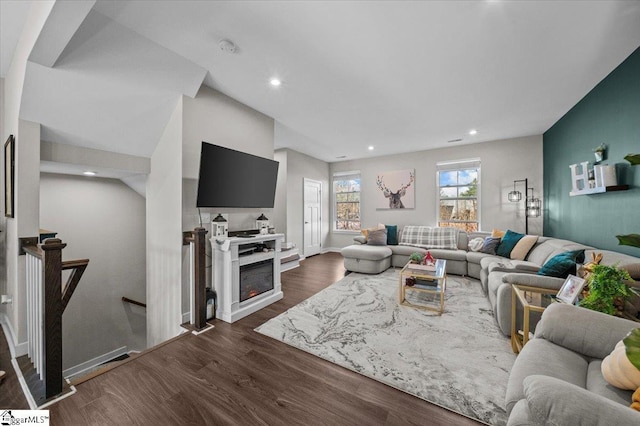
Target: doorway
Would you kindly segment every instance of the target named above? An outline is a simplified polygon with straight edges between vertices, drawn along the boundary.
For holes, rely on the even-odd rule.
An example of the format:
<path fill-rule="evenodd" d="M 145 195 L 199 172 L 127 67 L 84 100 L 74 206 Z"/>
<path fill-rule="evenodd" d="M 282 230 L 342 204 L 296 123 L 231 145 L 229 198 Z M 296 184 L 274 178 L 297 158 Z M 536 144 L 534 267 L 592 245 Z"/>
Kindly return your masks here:
<path fill-rule="evenodd" d="M 321 213 L 322 209 L 321 200 L 322 182 L 304 178 L 304 211 L 303 218 L 304 222 L 303 237 L 303 255 L 307 257 L 321 253 Z"/>

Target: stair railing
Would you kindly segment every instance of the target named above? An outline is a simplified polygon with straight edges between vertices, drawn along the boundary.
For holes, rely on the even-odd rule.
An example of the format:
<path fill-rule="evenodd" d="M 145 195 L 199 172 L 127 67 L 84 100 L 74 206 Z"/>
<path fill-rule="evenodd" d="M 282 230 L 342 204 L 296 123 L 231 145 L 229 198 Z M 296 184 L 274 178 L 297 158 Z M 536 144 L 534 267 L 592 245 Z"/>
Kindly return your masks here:
<path fill-rule="evenodd" d="M 88 259 L 68 261 L 62 261 L 62 251 L 67 244 L 56 238 L 50 238 L 46 240 L 39 246 L 33 243 L 33 238 L 23 238 L 22 243 L 22 249 L 26 255 L 27 315 L 28 339 L 28 355 L 44 386 L 45 398 L 49 399 L 61 393 L 63 388 L 62 351 L 62 315 L 78 284 L 89 262 Z M 72 270 L 64 287 L 62 285 L 62 270 Z"/>
<path fill-rule="evenodd" d="M 206 319 L 206 244 L 205 237 L 208 231 L 204 228 L 199 227 L 191 231 L 187 231 L 183 232 L 183 245 L 190 245 L 190 296 L 190 324 L 197 330 L 202 330 L 207 326 Z"/>

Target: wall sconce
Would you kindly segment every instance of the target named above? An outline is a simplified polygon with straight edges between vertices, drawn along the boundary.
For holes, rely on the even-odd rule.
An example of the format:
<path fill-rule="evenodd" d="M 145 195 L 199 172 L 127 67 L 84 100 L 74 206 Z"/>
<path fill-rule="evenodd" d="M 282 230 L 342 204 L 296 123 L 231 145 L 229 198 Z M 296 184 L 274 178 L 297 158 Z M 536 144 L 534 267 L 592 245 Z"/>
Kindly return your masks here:
<path fill-rule="evenodd" d="M 522 198 L 522 193 L 516 190 L 516 183 L 524 182 L 525 188 L 525 194 L 526 194 L 524 203 L 525 205 L 525 233 L 528 234 L 528 217 L 539 217 L 541 214 L 541 200 L 534 197 L 534 189 L 529 187 L 528 186 L 528 179 L 523 179 L 521 180 L 514 180 L 514 190 L 508 193 L 508 200 L 511 202 L 519 202 Z"/>

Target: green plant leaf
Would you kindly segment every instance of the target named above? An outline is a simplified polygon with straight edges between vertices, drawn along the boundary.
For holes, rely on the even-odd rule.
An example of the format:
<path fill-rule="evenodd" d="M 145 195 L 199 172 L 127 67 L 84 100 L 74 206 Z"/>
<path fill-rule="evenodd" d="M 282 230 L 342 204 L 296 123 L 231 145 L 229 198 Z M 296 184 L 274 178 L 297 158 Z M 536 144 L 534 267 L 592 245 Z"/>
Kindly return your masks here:
<path fill-rule="evenodd" d="M 629 333 L 623 340 L 625 347 L 627 356 L 629 360 L 636 368 L 640 370 L 640 328 L 636 328 Z"/>
<path fill-rule="evenodd" d="M 625 245 L 635 247 L 640 247 L 640 234 L 628 234 L 626 235 L 618 235 L 615 237 L 619 240 L 619 245 Z"/>
<path fill-rule="evenodd" d="M 629 154 L 623 158 L 628 161 L 629 161 L 631 165 L 636 165 L 640 164 L 640 154 Z"/>

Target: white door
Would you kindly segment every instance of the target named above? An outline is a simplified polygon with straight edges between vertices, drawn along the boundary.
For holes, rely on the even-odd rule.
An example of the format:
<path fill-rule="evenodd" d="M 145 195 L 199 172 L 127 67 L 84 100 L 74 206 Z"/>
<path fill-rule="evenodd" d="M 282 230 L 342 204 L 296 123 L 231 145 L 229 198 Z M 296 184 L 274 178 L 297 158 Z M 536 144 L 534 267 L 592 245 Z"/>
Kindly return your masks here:
<path fill-rule="evenodd" d="M 304 256 L 307 257 L 321 253 L 321 200 L 322 182 L 304 178 L 304 212 L 303 216 L 304 222 L 303 240 L 304 248 Z"/>

